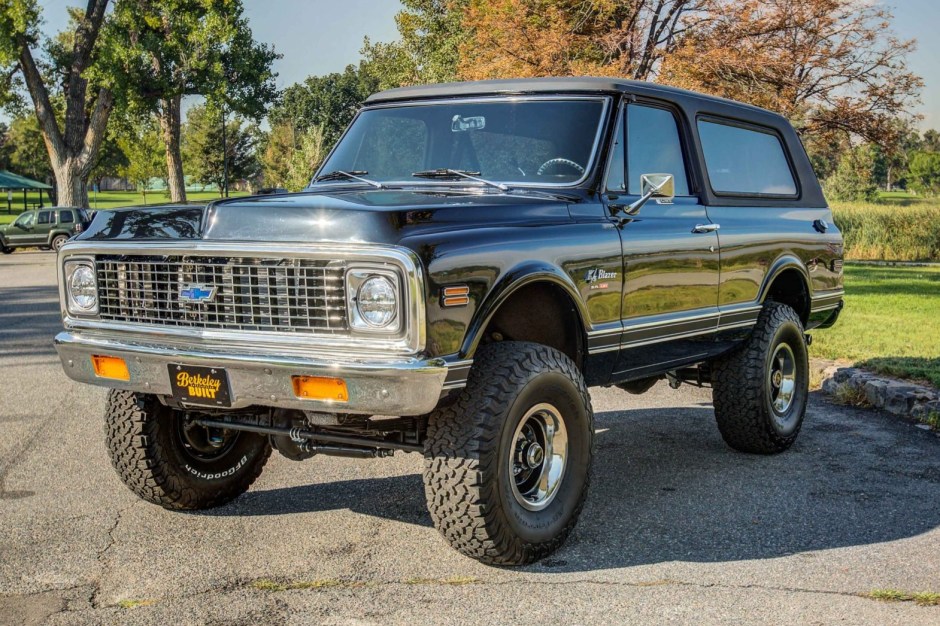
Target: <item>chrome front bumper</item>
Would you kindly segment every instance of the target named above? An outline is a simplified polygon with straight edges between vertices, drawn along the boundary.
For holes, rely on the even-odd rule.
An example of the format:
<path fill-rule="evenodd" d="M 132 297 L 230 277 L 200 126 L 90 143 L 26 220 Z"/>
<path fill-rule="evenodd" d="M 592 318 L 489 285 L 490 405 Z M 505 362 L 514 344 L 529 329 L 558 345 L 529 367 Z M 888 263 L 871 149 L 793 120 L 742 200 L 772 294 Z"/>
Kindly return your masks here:
<path fill-rule="evenodd" d="M 399 356 L 388 360 L 345 355 L 287 356 L 237 351 L 217 346 L 177 347 L 132 341 L 120 337 L 71 331 L 56 335 L 55 345 L 67 375 L 74 380 L 106 387 L 167 396 L 173 395 L 167 365 L 178 364 L 224 368 L 227 372 L 232 394 L 232 408 L 242 408 L 253 405 L 335 413 L 349 413 L 409 416 L 427 413 L 434 409 L 440 399 L 449 368 L 444 359 L 424 360 Z M 292 375 L 335 377 L 346 380 L 349 402 L 300 399 L 293 394 Z M 96 375 L 91 360 L 91 354 L 121 357 L 126 361 L 130 376 L 129 381 L 101 378 Z"/>

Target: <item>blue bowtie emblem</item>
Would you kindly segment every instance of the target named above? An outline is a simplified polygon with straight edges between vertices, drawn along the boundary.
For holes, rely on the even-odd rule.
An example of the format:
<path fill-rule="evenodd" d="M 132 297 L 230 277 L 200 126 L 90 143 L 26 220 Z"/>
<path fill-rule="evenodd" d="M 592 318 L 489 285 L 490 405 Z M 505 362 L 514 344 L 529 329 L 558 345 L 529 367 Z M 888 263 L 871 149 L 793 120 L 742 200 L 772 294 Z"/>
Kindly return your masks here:
<path fill-rule="evenodd" d="M 215 293 L 215 287 L 209 287 L 202 285 L 188 285 L 180 290 L 179 296 L 181 301 L 202 303 L 211 301 L 214 297 Z"/>

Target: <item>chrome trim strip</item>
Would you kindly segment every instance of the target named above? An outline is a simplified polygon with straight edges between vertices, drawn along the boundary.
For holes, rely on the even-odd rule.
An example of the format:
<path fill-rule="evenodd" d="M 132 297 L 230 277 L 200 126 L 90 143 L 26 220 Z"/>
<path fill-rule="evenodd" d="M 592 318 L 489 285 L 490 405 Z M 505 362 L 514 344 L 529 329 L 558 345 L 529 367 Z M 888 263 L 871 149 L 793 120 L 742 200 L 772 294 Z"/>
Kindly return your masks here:
<path fill-rule="evenodd" d="M 211 366 L 226 369 L 232 393 L 232 408 L 237 409 L 255 405 L 317 411 L 405 416 L 426 414 L 437 406 L 448 369 L 443 359 L 421 359 L 409 357 L 356 359 L 344 357 L 264 355 L 203 347 L 183 349 L 129 341 L 88 333 L 62 332 L 55 337 L 55 345 L 65 372 L 72 380 L 106 387 L 167 396 L 172 395 L 168 365 L 179 364 Z M 291 377 L 295 375 L 339 377 L 345 380 L 349 394 L 349 402 L 301 399 L 294 394 Z M 124 358 L 130 374 L 130 381 L 99 378 L 95 374 L 90 357 L 94 353 Z"/>
<path fill-rule="evenodd" d="M 603 106 L 591 151 L 591 157 L 585 168 L 585 173 L 579 180 L 572 183 L 531 183 L 508 181 L 496 181 L 518 188 L 575 188 L 584 183 L 591 175 L 598 158 L 598 148 L 603 137 L 613 96 L 607 95 L 572 95 L 561 91 L 557 94 L 480 96 L 445 98 L 438 98 L 431 100 L 409 100 L 387 101 L 361 107 L 313 176 L 305 190 L 328 189 L 334 186 L 349 186 L 349 181 L 316 183 L 313 182 L 324 168 L 355 122 L 362 113 L 370 110 L 461 103 L 473 104 L 478 103 L 535 101 L 571 101 L 588 100 L 601 101 Z M 410 185 L 416 184 L 414 180 L 407 181 L 380 181 L 384 185 L 398 186 L 403 184 Z"/>
<path fill-rule="evenodd" d="M 333 259 L 342 257 L 353 267 L 358 263 L 373 263 L 395 266 L 401 273 L 405 293 L 403 330 L 397 337 L 382 337 L 372 333 L 351 331 L 345 337 L 260 331 L 235 331 L 110 322 L 89 317 L 73 316 L 62 306 L 63 322 L 66 329 L 112 331 L 149 335 L 151 340 L 162 341 L 169 337 L 182 338 L 192 342 L 232 342 L 261 349 L 295 350 L 302 346 L 336 351 L 367 348 L 371 351 L 399 355 L 413 355 L 423 351 L 426 341 L 423 268 L 412 251 L 402 247 L 340 244 L 295 244 L 209 241 L 205 240 L 160 242 L 122 241 L 109 240 L 104 242 L 84 241 L 69 241 L 59 252 L 57 266 L 59 281 L 60 304 L 65 302 L 64 261 L 73 256 L 89 256 L 99 254 L 123 254 L 135 256 L 154 254 L 206 256 L 268 256 L 290 258 Z"/>
<path fill-rule="evenodd" d="M 473 364 L 473 359 L 466 360 L 447 362 L 448 372 L 443 387 L 444 390 L 448 390 L 457 389 L 465 387 Z"/>

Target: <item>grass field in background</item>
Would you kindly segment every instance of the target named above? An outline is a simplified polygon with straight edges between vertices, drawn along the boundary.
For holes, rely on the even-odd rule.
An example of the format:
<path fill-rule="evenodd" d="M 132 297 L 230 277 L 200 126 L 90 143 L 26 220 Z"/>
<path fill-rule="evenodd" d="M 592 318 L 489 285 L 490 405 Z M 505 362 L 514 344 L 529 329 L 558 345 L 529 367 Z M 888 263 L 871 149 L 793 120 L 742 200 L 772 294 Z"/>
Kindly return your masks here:
<path fill-rule="evenodd" d="M 831 359 L 847 359 L 867 369 L 888 375 L 927 381 L 940 388 L 940 271 L 940 267 L 879 267 L 846 264 L 845 268 L 846 304 L 838 322 L 833 328 L 814 331 L 810 355 Z"/>
<path fill-rule="evenodd" d="M 143 194 L 137 192 L 110 192 L 99 192 L 96 197 L 94 193 L 89 194 L 90 208 L 98 210 L 109 209 L 146 204 L 155 204 L 169 202 L 169 197 L 162 192 L 148 192 L 145 203 Z M 6 211 L 6 198 L 0 194 L 0 224 L 12 223 L 23 210 L 23 200 L 22 193 L 13 192 L 12 215 Z M 187 192 L 188 201 L 205 201 L 219 199 L 218 192 L 210 191 L 208 192 Z M 37 208 L 39 201 L 38 193 L 27 193 L 27 202 L 31 208 Z M 234 197 L 247 195 L 247 192 L 230 192 L 230 196 Z M 44 194 L 44 204 L 48 205 L 49 201 L 48 196 Z"/>

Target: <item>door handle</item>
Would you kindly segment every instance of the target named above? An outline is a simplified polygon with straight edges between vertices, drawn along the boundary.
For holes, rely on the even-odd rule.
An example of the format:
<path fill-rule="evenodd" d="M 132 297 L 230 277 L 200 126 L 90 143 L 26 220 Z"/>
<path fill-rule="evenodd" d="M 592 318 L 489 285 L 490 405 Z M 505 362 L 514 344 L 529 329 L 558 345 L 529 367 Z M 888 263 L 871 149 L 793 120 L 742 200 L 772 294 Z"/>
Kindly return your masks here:
<path fill-rule="evenodd" d="M 720 229 L 720 224 L 711 223 L 709 224 L 698 224 L 692 229 L 692 233 L 700 234 L 703 233 L 709 233 L 717 231 Z"/>

